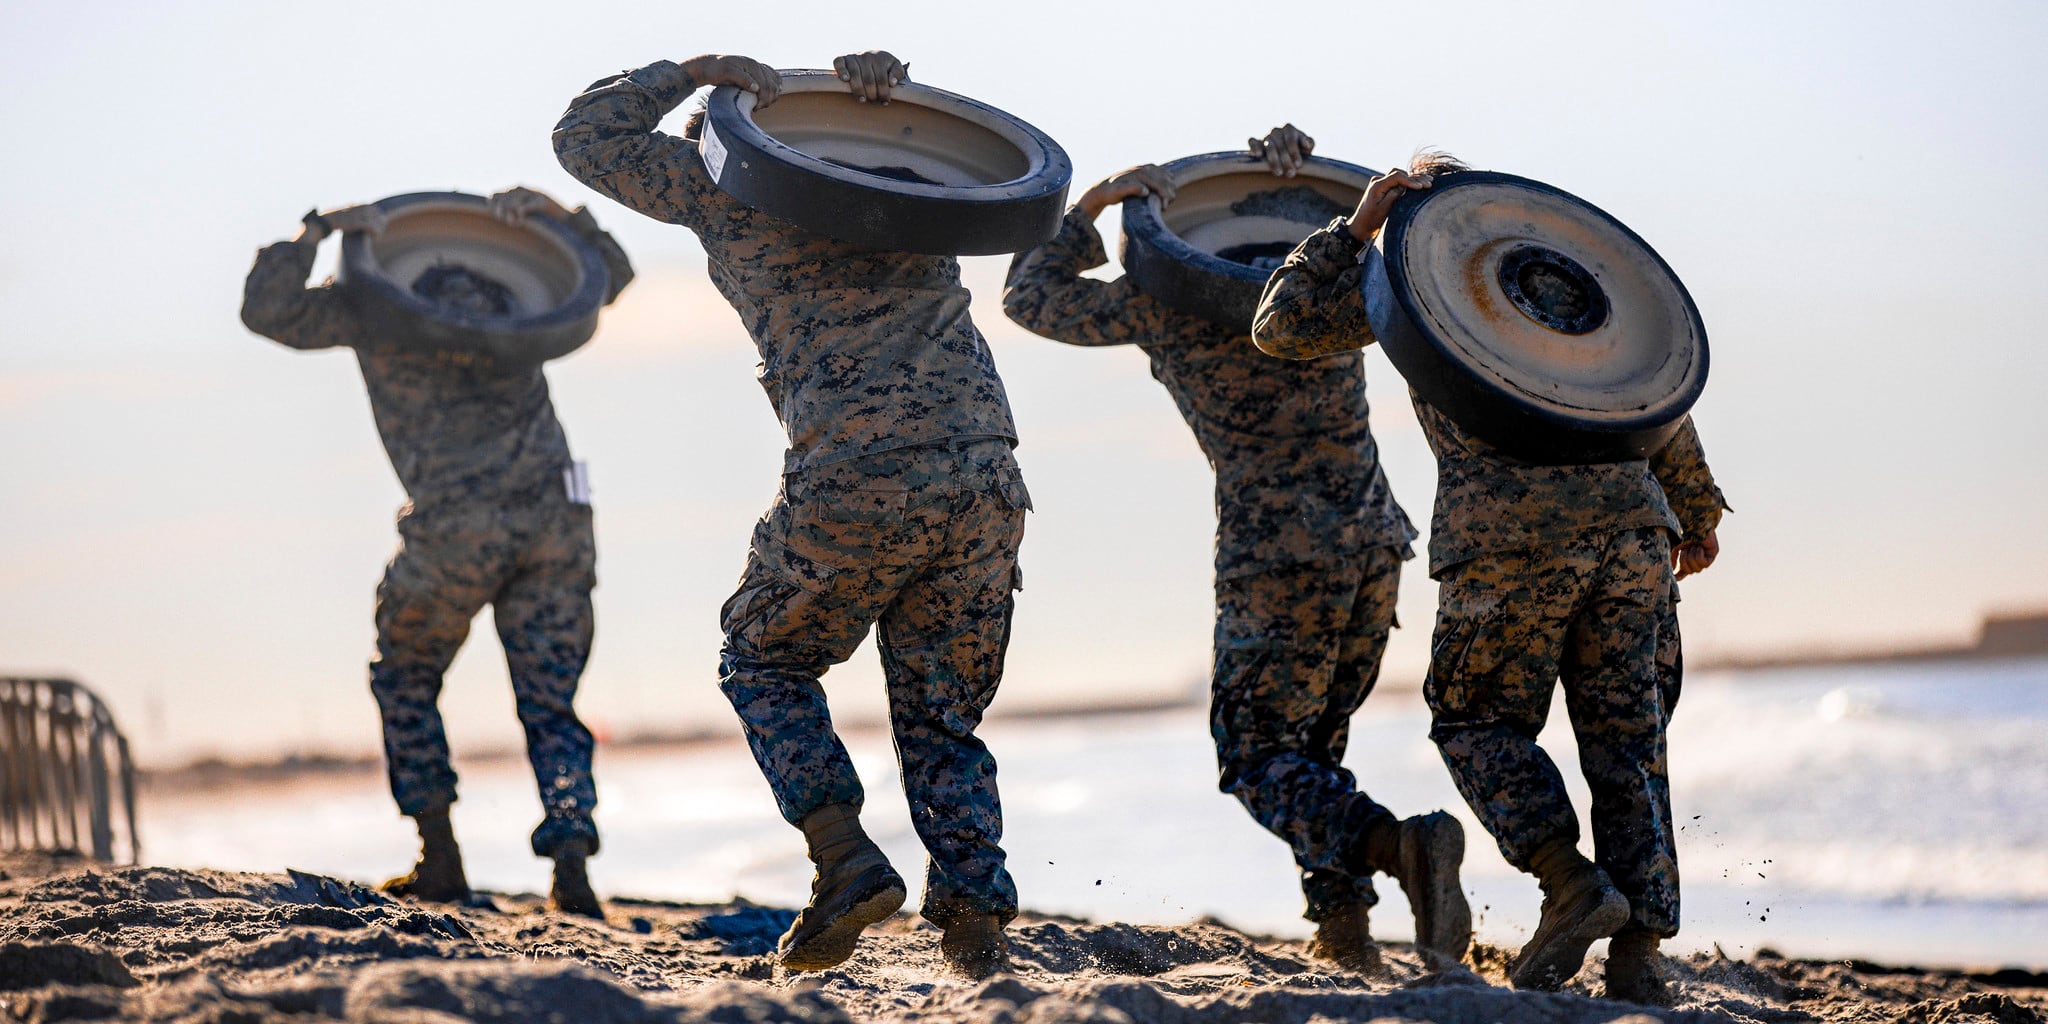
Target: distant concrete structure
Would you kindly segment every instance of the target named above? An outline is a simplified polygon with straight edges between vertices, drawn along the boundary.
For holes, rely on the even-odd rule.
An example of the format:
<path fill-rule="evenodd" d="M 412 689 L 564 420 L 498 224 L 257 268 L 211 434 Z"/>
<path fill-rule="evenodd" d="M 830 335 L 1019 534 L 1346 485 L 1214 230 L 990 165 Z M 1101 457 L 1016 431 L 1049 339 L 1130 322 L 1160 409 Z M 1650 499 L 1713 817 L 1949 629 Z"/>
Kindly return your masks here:
<path fill-rule="evenodd" d="M 104 862 L 139 863 L 139 840 L 135 822 L 135 775 L 127 741 L 104 703 L 85 686 L 68 679 L 0 677 L 0 850 L 80 851 Z"/>
<path fill-rule="evenodd" d="M 1970 645 L 1946 645 L 1854 651 L 1818 650 L 1773 654 L 1702 658 L 1690 666 L 1699 669 L 1754 669 L 1827 665 L 1999 659 L 2048 656 L 2048 610 L 1990 613 L 1984 618 L 1976 642 Z"/>
<path fill-rule="evenodd" d="M 1974 650 L 1977 655 L 1988 657 L 2004 657 L 2048 653 L 2048 611 L 2041 612 L 1992 614 L 1984 620 L 1977 644 Z"/>

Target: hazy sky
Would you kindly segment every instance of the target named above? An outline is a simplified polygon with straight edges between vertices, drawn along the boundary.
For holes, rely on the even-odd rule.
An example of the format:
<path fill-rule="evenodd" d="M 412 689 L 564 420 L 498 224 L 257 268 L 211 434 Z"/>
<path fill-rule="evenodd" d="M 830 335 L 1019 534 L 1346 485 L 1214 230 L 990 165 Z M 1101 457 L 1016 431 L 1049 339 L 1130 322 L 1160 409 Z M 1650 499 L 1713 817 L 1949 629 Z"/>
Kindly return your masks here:
<path fill-rule="evenodd" d="M 593 207 L 641 268 L 593 343 L 550 369 L 557 407 L 597 489 L 599 638 L 581 704 L 612 730 L 731 720 L 715 685 L 718 608 L 739 575 L 750 526 L 774 493 L 783 438 L 753 379 L 754 352 L 734 315 L 709 287 L 694 237 L 599 200 L 556 166 L 547 133 L 570 97 L 598 76 L 661 58 L 734 51 L 783 67 L 819 67 L 843 51 L 888 47 L 922 80 L 1003 106 L 1053 135 L 1072 155 L 1079 189 L 1128 164 L 1229 147 L 1286 119 L 1305 127 L 1327 155 L 1384 168 L 1423 143 L 1565 187 L 1608 209 L 1652 242 L 1691 287 L 1713 338 L 1714 372 L 1697 416 L 1710 459 L 1733 505 L 1720 565 L 1686 589 L 1685 629 L 1695 653 L 1966 638 L 1985 608 L 2048 605 L 2048 415 L 2042 241 L 2048 234 L 2048 8 L 2037 4 L 1812 3 L 1035 4 L 192 3 L 10 3 L 0 14 L 0 116 L 15 134 L 0 154 L 0 430 L 8 455 L 0 495 L 0 671 L 70 672 L 108 693 L 148 760 L 176 759 L 202 747 L 373 749 L 377 726 L 364 683 L 372 599 L 402 495 L 380 450 L 351 356 L 295 353 L 245 332 L 235 314 L 253 250 L 292 231 L 303 210 L 420 189 L 533 185 Z M 1210 634 L 1211 476 L 1140 352 L 1069 349 L 1014 329 L 998 303 L 1005 257 L 965 260 L 976 313 L 1008 381 L 1035 503 L 1004 705 L 1041 705 L 1179 691 L 1205 676 Z M 1419 523 L 1427 520 L 1434 470 L 1397 376 L 1376 352 L 1368 357 L 1375 426 L 1396 492 Z M 452 675 L 447 700 L 457 744 L 513 741 L 510 694 L 486 619 Z M 1424 663 L 1436 589 L 1411 562 L 1387 676 L 1412 685 Z M 831 677 L 835 701 L 872 709 L 880 673 L 869 650 Z"/>

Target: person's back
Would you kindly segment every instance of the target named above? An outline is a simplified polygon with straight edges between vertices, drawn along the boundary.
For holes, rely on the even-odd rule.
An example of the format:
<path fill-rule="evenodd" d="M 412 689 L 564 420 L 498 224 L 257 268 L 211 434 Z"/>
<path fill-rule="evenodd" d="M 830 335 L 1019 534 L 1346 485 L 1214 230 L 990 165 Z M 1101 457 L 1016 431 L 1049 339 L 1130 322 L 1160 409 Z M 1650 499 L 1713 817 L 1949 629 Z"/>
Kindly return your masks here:
<path fill-rule="evenodd" d="M 1678 523 L 1646 458 L 1594 464 L 1536 464 L 1517 459 L 1467 432 L 1411 391 L 1415 413 L 1438 464 L 1438 479 L 1429 544 L 1430 571 L 1433 578 L 1453 566 L 1483 554 L 1540 547 L 1584 535 L 1645 527 L 1678 528 Z"/>
<path fill-rule="evenodd" d="M 1030 501 L 1010 449 L 1017 438 L 989 349 L 968 316 L 968 296 L 953 258 L 863 250 L 755 211 L 722 192 L 701 165 L 695 122 L 681 138 L 656 131 L 662 117 L 704 83 L 756 89 L 760 106 L 773 103 L 780 76 L 748 58 L 703 56 L 681 66 L 665 61 L 599 82 L 573 100 L 553 135 L 557 154 L 568 171 L 637 212 L 694 230 L 705 248 L 712 280 L 739 314 L 761 355 L 760 381 L 789 437 L 782 489 L 756 530 L 739 586 L 722 610 L 721 689 L 732 703 L 785 818 L 802 831 L 816 869 L 811 898 L 779 942 L 779 961 L 793 970 L 820 970 L 845 961 L 864 929 L 896 911 L 908 888 L 858 824 L 864 789 L 832 724 L 819 677 L 876 631 L 890 698 L 892 725 L 914 824 L 929 854 L 922 914 L 942 929 L 941 952 L 956 969 L 979 978 L 997 969 L 1007 953 L 1001 929 L 1017 912 L 1016 888 L 1006 868 L 994 760 L 974 732 L 1000 681 L 1018 579 L 1016 558 Z M 852 90 L 885 101 L 903 67 L 879 51 L 835 61 Z"/>
<path fill-rule="evenodd" d="M 969 299 L 956 258 L 866 249 L 821 235 L 748 207 L 716 186 L 697 153 L 703 111 L 694 113 L 681 137 L 655 132 L 662 115 L 689 95 L 696 85 L 674 64 L 662 61 L 618 80 L 602 80 L 576 99 L 554 136 L 563 167 L 592 187 L 650 217 L 690 228 L 704 247 L 710 279 L 736 311 L 760 353 L 759 379 L 790 441 L 784 469 L 791 471 L 896 448 L 974 436 L 1016 440 L 1008 400 L 988 346 L 969 318 Z"/>
<path fill-rule="evenodd" d="M 381 216 L 371 206 L 309 217 L 300 237 L 261 249 L 245 284 L 242 318 L 251 330 L 298 350 L 350 347 L 357 358 L 381 441 L 409 500 L 398 521 L 401 544 L 377 590 L 377 655 L 370 664 L 371 687 L 381 710 L 390 787 L 401 812 L 417 820 L 423 853 L 412 874 L 387 882 L 390 890 L 432 899 L 461 900 L 469 890 L 448 815 L 457 783 L 437 702 L 443 676 L 482 606 L 493 607 L 546 816 L 531 838 L 534 852 L 556 860 L 553 900 L 562 909 L 599 917 L 602 910 L 584 872 L 584 859 L 597 851 L 590 736 L 572 706 L 593 636 L 594 539 L 589 505 L 539 363 L 504 363 L 478 353 L 438 349 L 415 338 L 375 331 L 332 283 L 306 287 L 320 241 L 331 229 L 381 231 Z M 539 192 L 514 188 L 491 198 L 493 213 L 514 224 L 533 212 L 553 216 L 601 253 L 614 299 L 633 277 L 624 253 L 584 210 L 570 212 Z M 422 300 L 475 315 L 508 312 L 508 289 L 482 272 L 451 264 L 429 268 L 412 286 Z"/>
<path fill-rule="evenodd" d="M 1084 275 L 1108 259 L 1093 222 L 1109 204 L 1148 194 L 1170 203 L 1175 186 L 1163 168 L 1146 164 L 1108 179 L 1083 194 L 1053 240 L 1015 257 L 1006 283 L 1005 312 L 1032 332 L 1079 347 L 1137 344 L 1173 398 L 1216 473 L 1216 630 L 1210 707 L 1221 789 L 1235 796 L 1257 822 L 1289 843 L 1301 873 L 1306 917 L 1317 924 L 1313 953 L 1351 970 L 1372 974 L 1385 970 L 1367 920 L 1378 898 L 1371 876 L 1380 870 L 1398 877 L 1415 913 L 1418 942 L 1455 959 L 1470 943 L 1470 916 L 1458 880 L 1463 830 L 1446 814 L 1400 819 L 1365 794 L 1344 764 L 1349 720 L 1374 688 L 1394 615 L 1401 567 L 1416 533 L 1393 497 L 1379 463 L 1364 392 L 1363 356 L 1355 350 L 1297 362 L 1260 353 L 1247 334 L 1172 311 L 1125 277 L 1103 282 Z M 1299 154 L 1314 143 L 1290 125 L 1275 130 L 1259 147 L 1280 176 L 1291 167 L 1275 151 Z"/>
<path fill-rule="evenodd" d="M 1657 945 L 1678 928 L 1678 869 L 1666 766 L 1665 733 L 1678 691 L 1674 561 L 1697 569 L 1712 561 L 1686 552 L 1710 545 L 1723 503 L 1704 465 L 1690 421 L 1652 458 L 1598 464 L 1540 465 L 1513 458 L 1471 435 L 1418 397 L 1416 411 L 1438 461 L 1439 481 L 1430 542 L 1431 575 L 1441 584 L 1426 692 L 1434 739 L 1457 787 L 1512 865 L 1538 878 L 1545 896 L 1540 924 L 1513 964 L 1511 979 L 1518 986 L 1557 990 L 1580 969 L 1590 943 L 1611 935 L 1607 994 L 1652 1003 L 1667 998 L 1655 968 Z M 1256 343 L 1271 354 L 1307 359 L 1375 342 L 1359 288 L 1358 250 L 1381 226 L 1400 192 L 1431 187 L 1429 174 L 1395 171 L 1374 182 L 1342 241 L 1310 237 L 1269 281 L 1255 326 Z M 1579 825 L 1558 770 L 1536 741 L 1561 680 L 1592 799 L 1596 862 L 1578 851 Z M 1439 157 L 1437 167 L 1454 172 L 1463 166 Z"/>

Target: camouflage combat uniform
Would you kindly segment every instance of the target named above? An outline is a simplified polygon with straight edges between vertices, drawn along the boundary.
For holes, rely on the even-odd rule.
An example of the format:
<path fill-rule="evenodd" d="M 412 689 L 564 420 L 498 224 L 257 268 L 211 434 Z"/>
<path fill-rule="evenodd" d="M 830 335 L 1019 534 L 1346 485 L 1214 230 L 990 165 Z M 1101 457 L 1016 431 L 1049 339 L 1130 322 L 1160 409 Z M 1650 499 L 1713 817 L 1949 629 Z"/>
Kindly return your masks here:
<path fill-rule="evenodd" d="M 831 724 L 820 675 L 847 657 L 877 622 L 892 724 L 915 827 L 929 854 L 923 915 L 941 925 L 972 914 L 1015 917 L 1017 896 L 1004 862 L 994 759 L 974 733 L 999 683 L 1018 580 L 1016 559 L 1029 500 L 1012 453 L 1016 434 L 992 354 L 968 317 L 969 298 L 953 258 L 862 250 L 759 213 L 720 191 L 699 159 L 700 112 L 680 138 L 654 130 L 697 86 L 676 64 L 664 61 L 598 82 L 571 103 L 553 137 L 562 165 L 593 188 L 652 218 L 689 227 L 702 242 L 713 282 L 739 312 L 763 359 L 757 375 L 789 438 L 782 489 L 757 528 L 739 587 L 722 611 L 721 681 L 785 817 L 794 824 L 819 806 L 862 802 L 861 782 Z"/>
<path fill-rule="evenodd" d="M 1355 876 L 1343 866 L 1346 843 L 1376 817 L 1394 816 L 1360 791 L 1343 762 L 1350 718 L 1374 687 L 1394 613 L 1401 563 L 1416 532 L 1390 493 L 1369 426 L 1361 355 L 1355 351 L 1300 363 L 1260 354 L 1246 335 L 1172 311 L 1145 295 L 1127 277 L 1106 283 L 1080 274 L 1107 261 L 1102 240 L 1088 217 L 1073 209 L 1054 240 L 1013 259 L 1004 306 L 1015 322 L 1049 338 L 1085 347 L 1136 343 L 1149 357 L 1154 377 L 1167 387 L 1215 472 L 1217 612 L 1211 717 L 1222 790 L 1236 796 L 1257 821 L 1290 844 L 1302 872 L 1308 919 L 1321 920 L 1334 905 L 1376 903 L 1370 876 Z"/>
<path fill-rule="evenodd" d="M 458 352 L 413 350 L 404 338 L 373 336 L 331 283 L 307 288 L 317 245 L 286 240 L 261 250 L 246 284 L 242 318 L 251 330 L 297 349 L 350 347 L 357 356 L 382 442 L 410 501 L 398 517 L 401 542 L 376 593 L 377 655 L 370 665 L 370 684 L 380 706 L 391 789 L 403 814 L 414 815 L 445 808 L 456 799 L 456 778 L 437 702 L 444 674 L 483 605 L 492 605 L 546 817 L 531 837 L 535 853 L 548 857 L 577 845 L 596 852 L 591 736 L 571 706 L 593 637 L 594 542 L 590 507 L 570 502 L 563 476 L 572 459 L 540 365 L 502 366 L 485 357 Z M 614 298 L 634 275 L 624 253 L 584 210 L 568 224 L 604 254 Z"/>
<path fill-rule="evenodd" d="M 1431 574 L 1442 586 L 1425 694 L 1433 714 L 1432 734 L 1462 794 L 1512 864 L 1529 871 L 1533 852 L 1555 841 L 1577 842 L 1580 828 L 1555 765 L 1535 742 L 1560 677 L 1591 794 L 1596 859 L 1631 902 L 1634 923 L 1661 936 L 1675 934 L 1678 924 L 1678 875 L 1667 780 L 1665 731 L 1678 689 L 1676 590 L 1669 559 L 1674 537 L 1693 538 L 1715 529 L 1725 505 L 1707 470 L 1690 419 L 1656 459 L 1592 465 L 1538 466 L 1513 459 L 1462 431 L 1433 407 L 1415 398 L 1418 417 L 1437 459 L 1439 479 L 1429 545 Z M 1337 224 L 1305 239 L 1268 284 L 1254 330 L 1260 348 L 1277 355 L 1310 359 L 1374 342 L 1359 291 L 1361 245 Z"/>

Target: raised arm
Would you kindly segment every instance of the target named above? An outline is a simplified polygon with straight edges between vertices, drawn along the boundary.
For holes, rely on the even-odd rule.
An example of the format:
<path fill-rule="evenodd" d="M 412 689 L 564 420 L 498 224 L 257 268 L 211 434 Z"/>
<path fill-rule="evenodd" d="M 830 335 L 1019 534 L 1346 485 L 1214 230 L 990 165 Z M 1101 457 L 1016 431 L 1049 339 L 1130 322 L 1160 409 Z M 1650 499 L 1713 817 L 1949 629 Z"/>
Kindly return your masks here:
<path fill-rule="evenodd" d="M 1651 468 L 1681 526 L 1683 536 L 1672 554 L 1681 578 L 1703 570 L 1713 563 L 1719 552 L 1717 529 L 1724 511 L 1732 511 L 1706 463 L 1694 422 L 1688 415 L 1670 442 L 1650 458 Z"/>
<path fill-rule="evenodd" d="M 382 231 L 384 216 L 373 206 L 356 206 L 323 214 L 308 213 L 296 238 L 275 243 L 260 250 L 246 281 L 240 317 L 249 330 L 296 349 L 311 350 L 350 345 L 359 342 L 361 331 L 352 312 L 328 282 L 311 288 L 305 285 L 316 258 L 319 242 L 332 232 L 361 230 L 376 234 Z"/>
<path fill-rule="evenodd" d="M 1004 310 L 1014 322 L 1043 337 L 1078 346 L 1103 346 L 1133 343 L 1162 343 L 1215 330 L 1205 323 L 1173 312 L 1142 293 L 1127 277 L 1108 282 L 1082 276 L 1083 272 L 1108 262 L 1104 244 L 1093 222 L 1110 204 L 1138 196 L 1157 194 L 1170 201 L 1174 190 L 1168 175 L 1157 166 L 1147 165 L 1125 171 L 1090 188 L 1067 213 L 1054 240 L 1014 256 L 1005 285 Z"/>
<path fill-rule="evenodd" d="M 598 250 L 607 268 L 610 285 L 606 303 L 613 302 L 636 275 L 623 249 L 610 234 L 601 229 L 586 206 L 569 210 L 544 192 L 523 186 L 516 186 L 490 196 L 490 210 L 499 220 L 517 226 L 533 213 L 548 216 L 565 225 Z"/>
<path fill-rule="evenodd" d="M 1384 224 L 1392 203 L 1404 190 L 1430 187 L 1428 175 L 1411 175 L 1397 169 L 1372 180 L 1353 214 L 1307 236 L 1269 280 L 1254 321 L 1253 340 L 1268 355 L 1306 360 L 1375 343 L 1360 292 L 1362 269 L 1359 258 L 1364 247 Z"/>
<path fill-rule="evenodd" d="M 633 210 L 665 222 L 697 227 L 703 214 L 698 195 L 715 185 L 703 168 L 696 140 L 656 131 L 663 117 L 703 85 L 732 84 L 756 93 L 758 106 L 773 104 L 781 83 L 775 70 L 743 56 L 704 55 L 679 64 L 662 60 L 631 72 L 598 81 L 572 101 L 551 136 L 560 164 L 575 178 Z"/>

